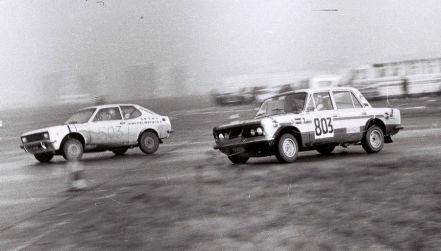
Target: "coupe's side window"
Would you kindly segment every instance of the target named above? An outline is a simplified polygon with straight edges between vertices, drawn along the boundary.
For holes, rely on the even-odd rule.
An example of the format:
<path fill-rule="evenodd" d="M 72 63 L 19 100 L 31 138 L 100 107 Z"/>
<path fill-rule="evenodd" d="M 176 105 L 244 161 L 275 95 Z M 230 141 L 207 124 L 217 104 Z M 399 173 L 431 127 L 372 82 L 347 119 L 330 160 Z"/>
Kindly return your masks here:
<path fill-rule="evenodd" d="M 124 119 L 133 119 L 141 116 L 143 114 L 140 111 L 133 106 L 121 106 L 121 108 L 123 115 Z"/>
<path fill-rule="evenodd" d="M 316 108 L 317 111 L 328 110 L 334 110 L 329 92 L 321 92 L 319 93 L 314 93 L 314 97 Z"/>
<path fill-rule="evenodd" d="M 333 92 L 334 96 L 335 104 L 336 102 L 337 109 L 343 109 L 354 108 L 354 107 L 352 99 L 351 94 L 349 91 L 340 91 L 336 92 Z"/>
<path fill-rule="evenodd" d="M 118 108 L 119 107 L 111 107 L 109 108 L 103 108 L 99 110 L 95 117 L 93 121 L 105 121 L 120 120 L 122 119 L 121 114 Z"/>

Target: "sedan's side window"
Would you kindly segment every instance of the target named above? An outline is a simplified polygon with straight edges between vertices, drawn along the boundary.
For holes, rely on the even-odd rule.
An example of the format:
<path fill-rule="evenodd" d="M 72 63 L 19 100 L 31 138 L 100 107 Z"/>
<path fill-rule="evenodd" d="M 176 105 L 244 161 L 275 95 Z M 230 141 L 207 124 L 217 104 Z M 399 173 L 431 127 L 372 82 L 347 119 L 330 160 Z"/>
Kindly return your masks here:
<path fill-rule="evenodd" d="M 316 108 L 317 111 L 328 110 L 334 110 L 329 92 L 321 92 L 319 93 L 314 93 L 314 97 Z"/>
<path fill-rule="evenodd" d="M 140 111 L 133 106 L 121 106 L 121 108 L 123 115 L 124 119 L 133 119 L 141 116 L 143 114 Z"/>
<path fill-rule="evenodd" d="M 118 108 L 119 107 L 112 107 L 108 108 L 103 108 L 98 111 L 93 121 L 107 121 L 118 120 L 122 120 L 121 114 Z"/>
<path fill-rule="evenodd" d="M 353 93 L 351 93 L 351 95 L 355 108 L 363 108 L 363 106 Z"/>
<path fill-rule="evenodd" d="M 354 108 L 353 101 L 351 95 L 352 94 L 348 91 L 335 91 L 334 93 L 333 91 L 334 99 L 338 110 L 339 109 L 343 109 Z"/>

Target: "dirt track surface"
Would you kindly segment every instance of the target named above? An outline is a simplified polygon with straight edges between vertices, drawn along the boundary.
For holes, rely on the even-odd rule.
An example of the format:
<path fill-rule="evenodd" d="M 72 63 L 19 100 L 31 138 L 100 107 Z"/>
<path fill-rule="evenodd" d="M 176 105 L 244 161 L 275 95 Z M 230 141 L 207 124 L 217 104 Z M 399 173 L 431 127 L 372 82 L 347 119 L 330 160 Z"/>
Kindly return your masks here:
<path fill-rule="evenodd" d="M 279 249 L 302 250 L 391 250 L 435 250 L 441 247 L 441 136 L 439 116 L 408 116 L 403 119 L 403 125 L 414 129 L 401 132 L 378 154 L 366 154 L 360 146 L 338 148 L 329 156 L 321 156 L 314 152 L 301 153 L 296 163 L 280 165 L 275 158 L 255 158 L 245 165 L 232 165 L 225 156 L 211 149 L 213 143 L 210 132 L 212 126 L 237 114 L 242 119 L 255 111 L 228 107 L 173 115 L 176 132 L 154 155 L 146 156 L 137 149 L 130 150 L 126 156 L 116 157 L 110 153 L 88 154 L 82 162 L 90 189 L 82 192 L 65 192 L 70 182 L 66 180 L 68 165 L 59 157 L 50 165 L 37 165 L 31 156 L 22 155 L 2 160 L 0 171 L 0 192 L 2 219 L 0 234 L 0 249 L 29 249 L 36 250 L 59 249 L 137 249 L 147 250 L 170 249 L 201 250 L 266 250 Z"/>

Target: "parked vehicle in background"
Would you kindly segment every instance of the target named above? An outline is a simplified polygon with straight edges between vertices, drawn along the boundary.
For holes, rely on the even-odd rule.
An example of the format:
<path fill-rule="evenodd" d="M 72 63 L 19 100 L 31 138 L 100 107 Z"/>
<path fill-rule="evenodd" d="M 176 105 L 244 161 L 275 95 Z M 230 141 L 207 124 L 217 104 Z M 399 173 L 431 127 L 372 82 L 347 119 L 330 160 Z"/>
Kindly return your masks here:
<path fill-rule="evenodd" d="M 239 104 L 250 103 L 254 101 L 255 99 L 255 87 L 245 87 L 237 90 L 227 91 L 223 91 L 214 93 L 214 99 L 216 104 L 219 105 Z"/>
<path fill-rule="evenodd" d="M 280 162 L 294 162 L 300 151 L 316 150 L 321 154 L 330 154 L 336 146 L 346 147 L 352 144 L 361 144 L 364 150 L 369 153 L 376 153 L 382 150 L 384 143 L 391 143 L 393 135 L 402 129 L 400 111 L 394 108 L 373 108 L 357 89 L 348 87 L 307 89 L 289 92 L 277 95 L 264 101 L 256 115 L 255 119 L 218 126 L 213 129 L 213 135 L 216 144 L 215 148 L 227 155 L 232 163 L 246 163 L 250 157 L 259 157 L 275 155 Z"/>
<path fill-rule="evenodd" d="M 156 152 L 162 140 L 168 137 L 172 131 L 169 117 L 159 115 L 141 106 L 133 104 L 111 104 L 91 107 L 82 109 L 75 113 L 67 120 L 65 124 L 36 130 L 25 133 L 21 135 L 22 148 L 26 152 L 34 155 L 37 160 L 41 162 L 50 162 L 55 155 L 62 155 L 67 161 L 75 161 L 81 159 L 84 152 L 112 151 L 115 155 L 123 155 L 129 148 L 138 147 L 145 153 L 150 154 Z"/>

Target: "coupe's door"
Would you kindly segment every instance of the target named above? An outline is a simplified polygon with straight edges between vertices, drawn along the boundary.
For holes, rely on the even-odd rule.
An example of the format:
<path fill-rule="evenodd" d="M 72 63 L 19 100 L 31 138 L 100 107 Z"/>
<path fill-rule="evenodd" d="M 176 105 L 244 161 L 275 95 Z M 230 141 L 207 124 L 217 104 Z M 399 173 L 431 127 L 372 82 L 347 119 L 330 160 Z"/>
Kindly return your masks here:
<path fill-rule="evenodd" d="M 110 107 L 102 108 L 97 112 L 90 125 L 91 144 L 100 146 L 113 146 L 128 145 L 128 126 L 126 121 L 122 120 L 121 113 L 119 107 L 115 106 L 116 107 Z"/>
<path fill-rule="evenodd" d="M 361 140 L 363 133 L 364 127 L 367 121 L 370 117 L 370 114 L 368 114 L 368 109 L 364 108 L 362 104 L 360 103 L 352 92 L 348 91 L 334 91 L 333 94 L 335 102 L 338 112 L 338 118 L 339 122 L 344 130 L 342 133 L 341 142 L 346 142 L 357 141 Z"/>
<path fill-rule="evenodd" d="M 309 102 L 308 106 L 307 115 L 309 121 L 311 121 L 309 129 L 311 133 L 310 135 L 311 145 L 315 145 L 322 144 L 338 142 L 338 133 L 336 132 L 338 128 L 337 128 L 334 120 L 338 118 L 338 114 L 335 109 L 329 92 L 318 92 L 313 94 Z"/>

